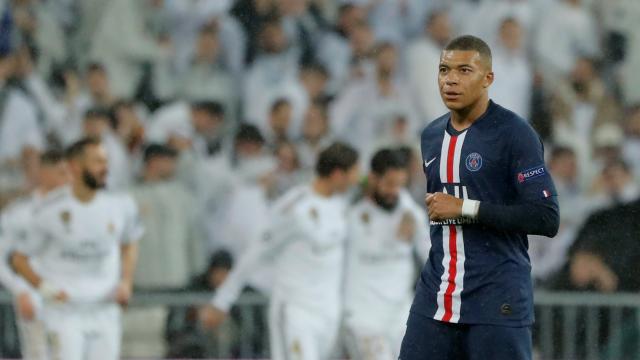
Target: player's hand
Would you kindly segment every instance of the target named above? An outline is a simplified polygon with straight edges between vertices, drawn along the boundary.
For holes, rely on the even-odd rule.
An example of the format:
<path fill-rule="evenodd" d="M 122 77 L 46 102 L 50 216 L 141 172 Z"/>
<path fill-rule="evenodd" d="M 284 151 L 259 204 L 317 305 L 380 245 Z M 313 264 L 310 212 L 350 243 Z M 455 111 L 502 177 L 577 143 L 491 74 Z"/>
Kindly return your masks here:
<path fill-rule="evenodd" d="M 117 285 L 115 292 L 115 300 L 121 307 L 125 308 L 127 307 L 132 296 L 132 284 L 126 281 L 122 281 Z"/>
<path fill-rule="evenodd" d="M 68 301 L 68 297 L 67 293 L 63 290 L 56 287 L 46 282 L 42 282 L 37 289 L 42 298 L 46 300 L 56 302 L 63 303 Z"/>
<path fill-rule="evenodd" d="M 21 292 L 16 298 L 16 303 L 18 312 L 20 317 L 25 320 L 30 321 L 35 318 L 35 307 L 30 294 L 27 292 Z"/>
<path fill-rule="evenodd" d="M 216 328 L 222 324 L 226 318 L 226 313 L 222 311 L 211 305 L 207 305 L 200 308 L 198 314 L 200 322 L 205 329 L 212 329 Z"/>
<path fill-rule="evenodd" d="M 462 216 L 462 208 L 463 200 L 448 194 L 438 192 L 436 193 L 429 193 L 426 195 L 425 202 L 427 207 L 430 220 L 437 221 L 452 219 L 456 219 Z"/>

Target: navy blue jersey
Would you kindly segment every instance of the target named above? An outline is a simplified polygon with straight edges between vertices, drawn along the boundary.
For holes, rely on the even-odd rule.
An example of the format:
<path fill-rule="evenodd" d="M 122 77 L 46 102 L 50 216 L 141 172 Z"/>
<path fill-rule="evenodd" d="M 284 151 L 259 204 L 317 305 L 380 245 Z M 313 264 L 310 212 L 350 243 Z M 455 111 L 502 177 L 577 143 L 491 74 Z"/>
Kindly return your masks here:
<path fill-rule="evenodd" d="M 507 231 L 488 226 L 469 217 L 439 222 L 431 221 L 431 248 L 428 260 L 421 274 L 412 311 L 442 321 L 456 323 L 519 326 L 530 325 L 533 321 L 533 297 L 527 236 L 524 232 Z M 503 205 L 512 205 L 535 201 L 552 201 L 557 205 L 555 188 L 544 164 L 543 146 L 537 134 L 524 119 L 491 101 L 487 111 L 468 128 L 460 133 L 451 127 L 449 114 L 436 119 L 422 132 L 421 143 L 428 193 L 443 192 L 462 198 Z"/>

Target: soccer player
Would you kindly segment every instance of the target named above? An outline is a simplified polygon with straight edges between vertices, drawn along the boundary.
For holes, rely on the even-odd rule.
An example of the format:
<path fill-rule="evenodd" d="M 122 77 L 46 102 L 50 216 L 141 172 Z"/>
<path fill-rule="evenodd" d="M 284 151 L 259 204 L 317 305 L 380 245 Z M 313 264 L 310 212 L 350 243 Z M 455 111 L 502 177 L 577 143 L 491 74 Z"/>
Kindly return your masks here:
<path fill-rule="evenodd" d="M 37 292 L 20 277 L 15 274 L 11 268 L 8 260 L 12 247 L 21 242 L 27 241 L 26 237 L 32 224 L 32 218 L 41 201 L 49 194 L 67 183 L 69 178 L 63 152 L 53 150 L 49 150 L 40 155 L 37 179 L 38 185 L 30 196 L 16 201 L 7 207 L 0 218 L 0 258 L 0 283 L 13 294 L 17 315 L 17 322 L 20 339 L 21 351 L 24 358 L 35 360 L 47 360 L 45 332 L 41 314 L 42 301 Z"/>
<path fill-rule="evenodd" d="M 119 359 L 120 343 L 120 305 L 125 306 L 131 298 L 132 282 L 137 254 L 136 240 L 141 237 L 143 230 L 137 213 L 137 209 L 131 197 L 103 192 L 107 174 L 107 162 L 106 151 L 98 140 L 87 138 L 72 144 L 66 155 L 71 175 L 71 185 L 53 193 L 41 202 L 31 222 L 31 229 L 25 241 L 16 245 L 11 260 L 14 270 L 36 288 L 43 299 L 43 319 L 47 334 L 49 356 L 53 359 L 75 360 L 88 359 Z"/>
<path fill-rule="evenodd" d="M 538 136 L 526 121 L 514 113 L 489 100 L 488 90 L 494 79 L 491 64 L 491 51 L 485 42 L 473 36 L 461 36 L 451 41 L 442 52 L 438 78 L 441 97 L 450 112 L 432 122 L 422 133 L 421 143 L 427 186 L 426 202 L 429 216 L 432 247 L 418 283 L 399 359 L 475 359 L 508 360 L 532 359 L 531 328 L 533 320 L 533 297 L 528 253 L 527 233 L 553 237 L 559 229 L 559 212 L 554 185 L 544 163 L 543 146 Z"/>
<path fill-rule="evenodd" d="M 347 247 L 347 267 L 344 321 L 349 352 L 352 359 L 373 359 L 388 360 L 397 359 L 406 319 L 413 297 L 413 289 L 415 282 L 415 254 L 424 261 L 428 255 L 429 243 L 427 217 L 424 211 L 413 199 L 405 188 L 408 178 L 406 159 L 398 150 L 382 149 L 374 154 L 364 196 L 350 208 L 348 217 L 349 229 Z"/>
<path fill-rule="evenodd" d="M 277 360 L 298 358 L 308 360 L 328 359 L 335 345 L 340 322 L 342 296 L 341 289 L 343 276 L 344 244 L 347 234 L 346 216 L 348 203 L 342 194 L 358 181 L 358 156 L 355 150 L 347 145 L 336 142 L 321 152 L 316 164 L 316 178 L 309 184 L 293 188 L 276 201 L 271 210 L 270 225 L 264 240 L 251 245 L 212 300 L 212 306 L 201 313 L 202 320 L 209 327 L 218 325 L 237 298 L 251 272 L 258 271 L 262 262 L 270 258 L 275 258 L 275 282 L 271 297 L 269 313 L 270 341 L 271 357 Z"/>

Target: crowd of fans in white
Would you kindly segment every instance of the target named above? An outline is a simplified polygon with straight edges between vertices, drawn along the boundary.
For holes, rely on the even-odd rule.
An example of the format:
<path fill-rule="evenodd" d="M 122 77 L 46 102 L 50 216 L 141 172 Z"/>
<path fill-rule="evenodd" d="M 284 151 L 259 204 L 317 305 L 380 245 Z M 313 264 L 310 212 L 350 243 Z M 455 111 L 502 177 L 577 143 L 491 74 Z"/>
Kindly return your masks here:
<path fill-rule="evenodd" d="M 637 199 L 640 195 L 640 32 L 633 30 L 640 19 L 640 3 L 632 0 L 218 0 L 0 0 L 0 207 L 33 188 L 38 153 L 50 147 L 64 147 L 84 135 L 98 136 L 109 149 L 109 189 L 131 192 L 136 200 L 147 231 L 140 243 L 140 258 L 134 286 L 148 290 L 172 290 L 186 287 L 193 276 L 205 270 L 208 254 L 224 248 L 235 258 L 263 233 L 269 202 L 293 186 L 311 179 L 316 153 L 333 140 L 344 140 L 357 148 L 365 167 L 373 152 L 384 146 L 406 146 L 414 151 L 409 190 L 420 204 L 425 194 L 418 135 L 427 123 L 446 112 L 438 93 L 437 70 L 441 48 L 455 35 L 475 34 L 492 46 L 495 77 L 490 98 L 529 120 L 544 138 L 549 168 L 558 187 L 562 224 L 557 238 L 531 240 L 532 272 L 541 285 L 567 262 L 567 252 L 586 217 L 596 209 Z M 251 284 L 259 290 L 268 287 L 269 271 L 257 273 Z"/>

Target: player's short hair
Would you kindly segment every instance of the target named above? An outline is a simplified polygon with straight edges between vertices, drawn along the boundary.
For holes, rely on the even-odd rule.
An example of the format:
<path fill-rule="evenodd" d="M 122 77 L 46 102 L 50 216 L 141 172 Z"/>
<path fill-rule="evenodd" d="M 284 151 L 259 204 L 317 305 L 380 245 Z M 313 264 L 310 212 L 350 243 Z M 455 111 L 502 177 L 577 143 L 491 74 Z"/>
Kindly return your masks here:
<path fill-rule="evenodd" d="M 257 126 L 249 124 L 241 124 L 235 134 L 235 143 L 245 142 L 254 143 L 264 144 L 265 142 L 264 137 Z"/>
<path fill-rule="evenodd" d="M 218 117 L 223 118 L 225 114 L 225 110 L 223 105 L 218 102 L 214 101 L 205 100 L 203 101 L 198 101 L 191 103 L 191 108 L 196 111 L 206 112 L 210 117 Z"/>
<path fill-rule="evenodd" d="M 97 146 L 101 144 L 101 139 L 94 137 L 85 137 L 79 140 L 78 140 L 69 146 L 65 151 L 65 158 L 68 160 L 72 160 L 76 159 L 84 154 L 87 147 L 93 146 Z"/>
<path fill-rule="evenodd" d="M 65 160 L 65 154 L 63 150 L 57 149 L 49 149 L 42 153 L 39 158 L 41 165 L 49 166 L 53 165 L 57 165 Z"/>
<path fill-rule="evenodd" d="M 336 170 L 348 171 L 351 168 L 358 162 L 358 152 L 351 146 L 341 142 L 335 142 L 323 150 L 319 153 L 315 168 L 316 174 L 321 177 L 328 177 Z"/>
<path fill-rule="evenodd" d="M 474 51 L 478 52 L 483 59 L 489 64 L 493 63 L 492 62 L 492 55 L 491 50 L 487 43 L 481 39 L 475 36 L 471 35 L 463 35 L 453 39 L 445 46 L 444 51 L 451 51 L 455 50 L 464 51 Z"/>
<path fill-rule="evenodd" d="M 392 169 L 396 169 L 405 170 L 407 166 L 407 162 L 404 154 L 397 149 L 384 148 L 376 152 L 372 158 L 370 164 L 371 171 L 376 175 L 383 176 L 388 170 Z"/>

